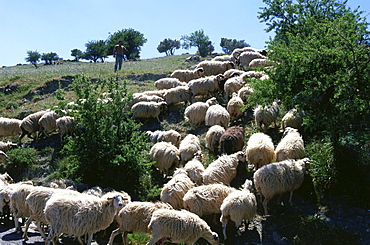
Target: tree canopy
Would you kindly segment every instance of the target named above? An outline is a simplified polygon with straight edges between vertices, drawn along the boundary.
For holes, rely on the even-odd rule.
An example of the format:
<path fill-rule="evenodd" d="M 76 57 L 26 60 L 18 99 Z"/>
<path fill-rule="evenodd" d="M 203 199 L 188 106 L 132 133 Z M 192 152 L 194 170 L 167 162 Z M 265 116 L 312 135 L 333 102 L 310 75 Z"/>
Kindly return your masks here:
<path fill-rule="evenodd" d="M 37 64 L 40 59 L 41 55 L 40 54 L 37 50 L 35 51 L 33 51 L 29 50 L 28 52 L 27 50 L 27 55 L 28 55 L 25 59 L 26 61 L 31 63 L 32 64 L 37 68 Z"/>
<path fill-rule="evenodd" d="M 225 38 L 221 38 L 220 46 L 222 47 L 222 51 L 227 54 L 231 54 L 234 49 L 239 48 L 250 47 L 250 45 L 243 40 L 229 39 Z"/>
<path fill-rule="evenodd" d="M 87 47 L 84 55 L 84 59 L 90 60 L 94 61 L 94 64 L 99 59 L 103 62 L 104 62 L 104 58 L 106 58 L 108 54 L 107 46 L 105 41 L 103 40 L 92 40 L 94 41 L 90 41 L 84 45 Z"/>
<path fill-rule="evenodd" d="M 204 57 L 210 54 L 214 51 L 214 47 L 211 42 L 209 37 L 203 32 L 205 31 L 201 29 L 194 32 L 189 35 L 185 35 L 181 37 L 182 42 L 183 40 L 182 46 L 184 49 L 188 49 L 192 47 L 194 47 L 198 48 L 198 52 L 200 56 Z"/>
<path fill-rule="evenodd" d="M 147 40 L 142 33 L 131 28 L 127 29 L 124 29 L 120 31 L 118 31 L 112 34 L 109 34 L 109 36 L 107 40 L 108 52 L 109 55 L 113 54 L 113 49 L 115 45 L 117 45 L 119 40 L 122 40 L 124 45 L 127 50 L 128 51 L 124 54 L 126 55 L 128 59 L 132 59 L 135 60 L 140 58 L 140 54 L 141 48 L 147 41 Z"/>
<path fill-rule="evenodd" d="M 165 52 L 167 56 L 173 55 L 175 51 L 175 49 L 179 49 L 181 45 L 180 43 L 181 42 L 177 40 L 167 39 L 167 38 L 160 42 L 160 43 L 157 48 L 158 52 L 162 53 Z"/>
<path fill-rule="evenodd" d="M 53 52 L 48 52 L 50 53 L 43 53 L 41 56 L 41 60 L 44 60 L 46 65 L 51 64 L 59 59 L 59 56 L 57 54 Z"/>
<path fill-rule="evenodd" d="M 71 52 L 71 56 L 75 57 L 74 61 L 75 59 L 75 61 L 79 61 L 80 58 L 81 60 L 84 56 L 84 54 L 81 50 L 74 48 L 76 49 L 72 49 Z"/>

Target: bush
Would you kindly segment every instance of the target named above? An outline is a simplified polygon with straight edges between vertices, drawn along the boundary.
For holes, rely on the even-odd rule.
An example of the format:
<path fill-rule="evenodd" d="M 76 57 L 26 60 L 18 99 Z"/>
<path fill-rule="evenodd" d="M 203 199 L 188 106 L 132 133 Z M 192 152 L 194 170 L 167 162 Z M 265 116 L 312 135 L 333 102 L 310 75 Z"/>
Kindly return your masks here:
<path fill-rule="evenodd" d="M 4 171 L 8 172 L 8 173 L 14 180 L 16 182 L 23 180 L 25 176 L 28 172 L 32 171 L 38 163 L 37 160 L 38 151 L 36 149 L 32 148 L 17 148 L 19 149 L 14 149 L 7 152 L 8 157 L 7 159 L 7 163 L 4 167 Z"/>
<path fill-rule="evenodd" d="M 145 188 L 141 180 L 150 173 L 148 166 L 144 164 L 147 160 L 147 154 L 143 154 L 143 150 L 148 150 L 146 143 L 147 140 L 144 134 L 138 130 L 140 125 L 131 119 L 130 112 L 127 110 L 129 101 L 131 97 L 127 92 L 126 83 L 120 84 L 117 78 L 110 78 L 106 80 L 100 80 L 94 83 L 85 77 L 77 77 L 73 83 L 75 91 L 77 95 L 78 112 L 74 116 L 77 123 L 81 129 L 74 137 L 68 137 L 62 151 L 70 161 L 59 160 L 63 178 L 68 178 L 94 186 L 99 185 L 103 187 L 113 187 L 114 189 L 127 191 L 133 197 L 145 196 L 150 189 L 147 182 Z"/>

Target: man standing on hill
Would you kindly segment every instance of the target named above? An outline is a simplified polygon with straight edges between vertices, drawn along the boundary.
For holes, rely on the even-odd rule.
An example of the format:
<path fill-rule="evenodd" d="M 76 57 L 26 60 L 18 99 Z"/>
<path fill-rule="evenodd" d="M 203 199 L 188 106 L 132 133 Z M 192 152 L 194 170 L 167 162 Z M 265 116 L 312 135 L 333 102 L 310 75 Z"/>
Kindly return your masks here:
<path fill-rule="evenodd" d="M 114 72 L 116 72 L 118 67 L 118 70 L 121 70 L 122 64 L 122 62 L 124 58 L 124 54 L 127 50 L 123 45 L 123 41 L 121 40 L 120 39 L 118 44 L 114 46 L 113 53 L 113 57 L 115 57 L 115 61 Z"/>

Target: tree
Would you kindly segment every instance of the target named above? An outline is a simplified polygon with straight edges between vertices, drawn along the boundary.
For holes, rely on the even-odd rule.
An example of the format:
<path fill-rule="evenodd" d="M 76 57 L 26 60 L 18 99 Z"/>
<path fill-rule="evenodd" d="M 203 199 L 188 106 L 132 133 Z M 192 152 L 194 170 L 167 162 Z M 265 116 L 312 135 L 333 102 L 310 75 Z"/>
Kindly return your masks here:
<path fill-rule="evenodd" d="M 130 59 L 135 60 L 140 58 L 140 54 L 141 48 L 147 41 L 143 34 L 131 28 L 127 29 L 125 29 L 121 30 L 109 35 L 107 42 L 108 48 L 108 54 L 112 56 L 113 49 L 115 45 L 117 45 L 119 40 L 123 40 L 123 45 L 126 47 L 127 51 L 125 54 L 129 60 Z"/>
<path fill-rule="evenodd" d="M 160 42 L 160 43 L 157 48 L 158 52 L 162 53 L 165 52 L 167 56 L 173 55 L 175 50 L 180 48 L 180 41 L 176 40 L 168 39 L 167 38 Z"/>
<path fill-rule="evenodd" d="M 260 103 L 271 101 L 272 98 L 277 98 L 283 101 L 287 108 L 296 107 L 305 110 L 305 130 L 313 135 L 328 135 L 333 147 L 334 160 L 339 176 L 358 176 L 355 174 L 351 175 L 356 168 L 347 162 L 343 163 L 343 147 L 349 147 L 349 142 L 357 146 L 361 142 L 369 142 L 370 102 L 369 98 L 370 88 L 368 81 L 370 74 L 370 40 L 366 22 L 361 16 L 362 12 L 357 9 L 353 11 L 346 7 L 346 1 L 332 0 L 311 0 L 307 1 L 279 0 L 263 0 L 267 7 L 263 8 L 259 16 L 268 26 L 267 31 L 275 30 L 276 35 L 269 43 L 268 49 L 273 50 L 268 58 L 276 62 L 275 69 L 268 71 L 271 81 L 257 81 L 251 100 Z M 359 151 L 363 151 L 360 147 L 356 147 Z M 342 142 L 347 142 L 346 146 Z"/>
<path fill-rule="evenodd" d="M 37 68 L 37 64 L 40 59 L 41 56 L 39 52 L 37 50 L 35 51 L 27 51 L 28 56 L 25 59 L 26 61 L 31 63 L 32 64 Z"/>
<path fill-rule="evenodd" d="M 92 40 L 94 41 L 89 41 L 89 42 L 85 44 L 86 48 L 86 50 L 84 54 L 84 59 L 90 60 L 94 61 L 95 64 L 99 58 L 102 62 L 104 62 L 104 58 L 107 58 L 108 52 L 106 42 L 103 40 Z"/>
<path fill-rule="evenodd" d="M 75 61 L 79 61 L 80 58 L 81 60 L 84 56 L 84 54 L 81 50 L 77 49 L 72 49 L 71 52 L 71 56 L 75 57 L 74 61 L 75 59 Z"/>
<path fill-rule="evenodd" d="M 227 54 L 231 54 L 234 49 L 239 48 L 250 47 L 250 45 L 243 40 L 229 39 L 225 38 L 221 38 L 220 46 L 222 47 L 222 51 Z"/>
<path fill-rule="evenodd" d="M 56 53 L 52 52 L 48 53 L 43 53 L 41 56 L 41 60 L 44 60 L 46 65 L 51 64 L 59 59 L 59 57 Z"/>
<path fill-rule="evenodd" d="M 182 42 L 183 40 L 182 46 L 184 49 L 188 49 L 192 47 L 194 47 L 198 48 L 198 52 L 200 56 L 205 57 L 210 54 L 214 51 L 214 47 L 212 43 L 207 35 L 206 36 L 204 32 L 202 29 L 194 32 L 189 35 L 190 36 L 185 35 L 181 37 Z"/>

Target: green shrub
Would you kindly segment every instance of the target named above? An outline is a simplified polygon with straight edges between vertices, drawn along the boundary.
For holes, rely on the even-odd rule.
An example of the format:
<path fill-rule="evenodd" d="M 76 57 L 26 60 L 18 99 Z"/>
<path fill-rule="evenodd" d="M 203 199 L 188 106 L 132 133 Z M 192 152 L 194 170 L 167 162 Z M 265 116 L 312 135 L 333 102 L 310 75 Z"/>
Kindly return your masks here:
<path fill-rule="evenodd" d="M 28 172 L 33 170 L 38 163 L 37 159 L 38 153 L 38 151 L 34 148 L 17 148 L 19 149 L 14 149 L 8 152 L 7 153 L 8 157 L 7 159 L 7 163 L 4 170 L 17 182 L 22 180 L 27 176 L 23 176 Z"/>
<path fill-rule="evenodd" d="M 99 185 L 103 187 L 113 187 L 114 189 L 127 191 L 133 197 L 145 196 L 149 190 L 148 186 L 144 186 L 141 180 L 149 171 L 148 166 L 144 164 L 147 160 L 147 154 L 143 154 L 143 150 L 148 150 L 146 143 L 147 140 L 143 132 L 139 131 L 140 125 L 131 119 L 130 112 L 127 110 L 129 101 L 131 97 L 127 92 L 126 86 L 125 82 L 120 83 L 117 78 L 111 78 L 94 82 L 85 77 L 79 77 L 75 79 L 73 84 L 77 97 L 76 103 L 79 104 L 78 111 L 74 116 L 77 123 L 81 129 L 74 137 L 68 137 L 62 151 L 68 157 L 69 162 L 62 161 L 60 165 L 63 177 L 68 178 L 91 185 Z M 109 101 L 103 103 L 104 93 L 109 93 Z"/>

